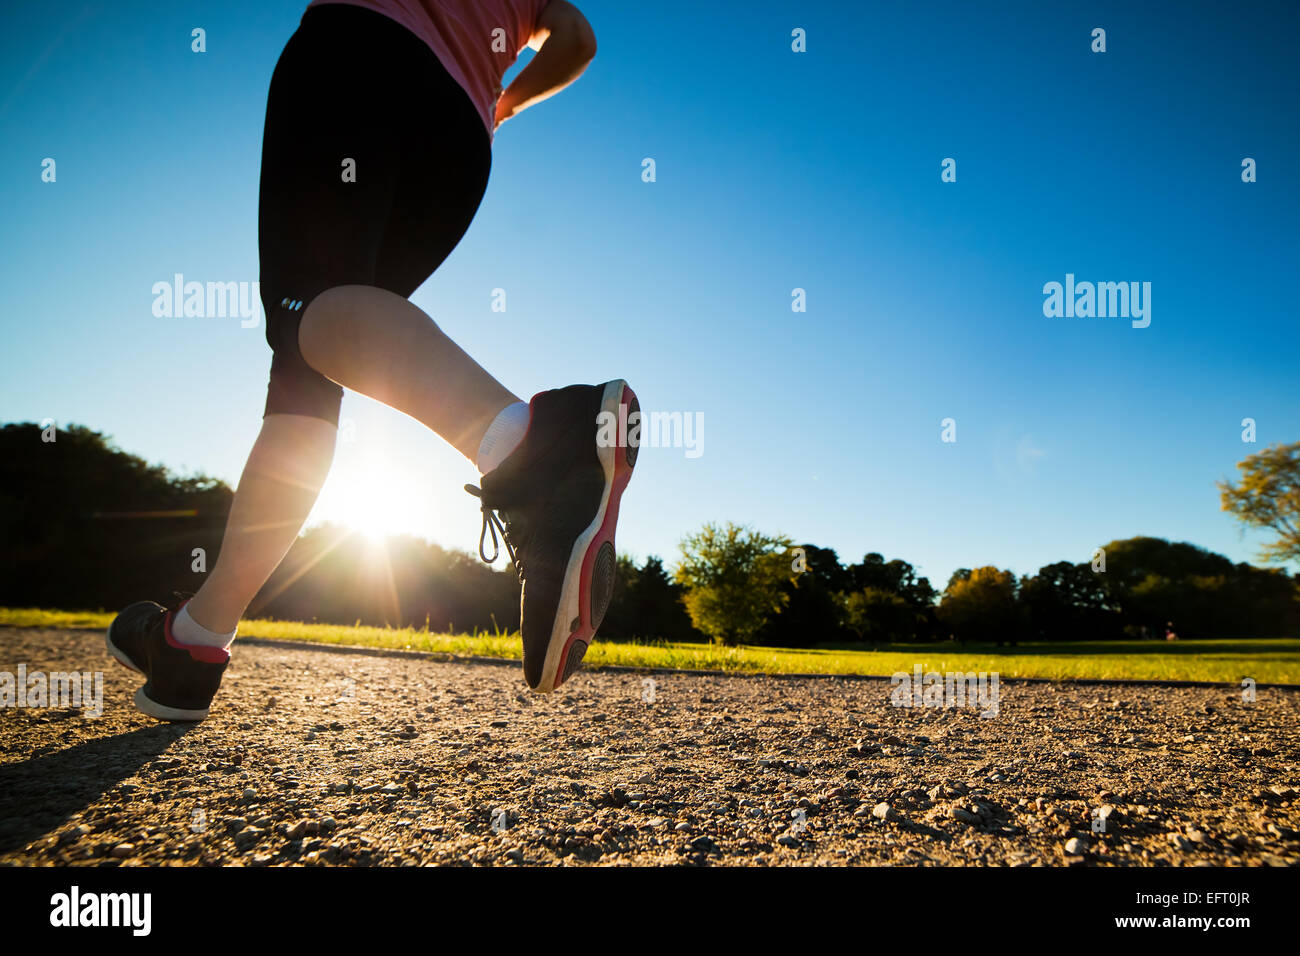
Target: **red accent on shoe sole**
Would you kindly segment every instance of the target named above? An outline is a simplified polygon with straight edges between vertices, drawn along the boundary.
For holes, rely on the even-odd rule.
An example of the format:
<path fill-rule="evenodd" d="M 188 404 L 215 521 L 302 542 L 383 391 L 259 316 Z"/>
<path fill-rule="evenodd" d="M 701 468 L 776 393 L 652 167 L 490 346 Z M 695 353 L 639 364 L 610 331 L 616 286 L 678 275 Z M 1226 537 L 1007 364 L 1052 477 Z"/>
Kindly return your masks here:
<path fill-rule="evenodd" d="M 633 468 L 628 463 L 626 454 L 616 452 L 614 476 L 604 519 L 597 533 L 589 545 L 582 562 L 579 593 L 579 605 L 580 625 L 567 639 L 561 652 L 554 687 L 558 687 L 566 679 L 563 670 L 574 641 L 581 640 L 589 645 L 594 636 L 595 631 L 590 618 L 590 592 L 594 561 L 602 545 L 607 541 L 613 545 L 621 497 L 630 479 Z M 626 384 L 619 401 L 630 407 L 636 396 Z M 624 435 L 617 446 L 618 451 L 625 449 L 626 436 Z"/>

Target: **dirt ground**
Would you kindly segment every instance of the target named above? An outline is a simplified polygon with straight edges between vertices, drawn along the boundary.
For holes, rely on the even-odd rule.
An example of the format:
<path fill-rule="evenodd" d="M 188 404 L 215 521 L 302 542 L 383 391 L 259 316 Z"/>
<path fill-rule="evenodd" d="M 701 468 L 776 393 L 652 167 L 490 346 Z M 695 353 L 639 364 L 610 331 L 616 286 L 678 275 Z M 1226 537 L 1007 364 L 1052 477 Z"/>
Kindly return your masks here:
<path fill-rule="evenodd" d="M 518 663 L 495 665 L 240 642 L 209 720 L 197 725 L 163 725 L 135 711 L 129 701 L 141 679 L 107 657 L 100 632 L 0 628 L 0 671 L 102 671 L 103 715 L 95 719 L 71 708 L 0 708 L 0 864 L 169 865 L 1293 865 L 1300 861 L 1300 692 L 1261 688 L 1252 704 L 1233 688 L 1065 685 L 1002 681 L 998 715 L 983 719 L 975 709 L 892 706 L 889 681 L 583 672 L 550 697 L 528 692 Z"/>

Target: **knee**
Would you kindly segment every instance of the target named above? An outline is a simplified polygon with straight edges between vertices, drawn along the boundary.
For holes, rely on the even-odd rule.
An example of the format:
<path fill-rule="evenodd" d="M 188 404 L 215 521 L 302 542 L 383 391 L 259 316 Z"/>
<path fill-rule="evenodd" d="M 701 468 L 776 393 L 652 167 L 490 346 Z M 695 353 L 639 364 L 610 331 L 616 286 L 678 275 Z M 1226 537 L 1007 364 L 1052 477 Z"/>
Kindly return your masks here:
<path fill-rule="evenodd" d="M 299 356 L 286 353 L 278 353 L 273 356 L 264 417 L 278 414 L 316 418 L 336 429 L 343 395 L 342 387 L 310 366 Z"/>

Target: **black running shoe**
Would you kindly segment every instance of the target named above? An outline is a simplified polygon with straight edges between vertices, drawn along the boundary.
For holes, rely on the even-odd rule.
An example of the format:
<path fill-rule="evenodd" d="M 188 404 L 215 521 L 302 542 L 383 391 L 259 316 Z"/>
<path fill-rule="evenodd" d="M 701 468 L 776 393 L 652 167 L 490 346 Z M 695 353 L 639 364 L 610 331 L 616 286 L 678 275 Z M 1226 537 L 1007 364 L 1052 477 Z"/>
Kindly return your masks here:
<path fill-rule="evenodd" d="M 111 623 L 106 634 L 107 652 L 123 665 L 144 675 L 148 682 L 135 693 L 134 702 L 137 709 L 150 716 L 166 721 L 200 721 L 208 715 L 211 702 L 219 687 L 230 658 L 229 650 L 217 647 L 179 644 L 172 633 L 171 622 L 189 596 L 177 591 L 178 603 L 170 609 L 151 601 L 137 602 L 125 608 Z"/>
<path fill-rule="evenodd" d="M 466 490 L 482 499 L 483 525 L 479 548 L 482 559 L 491 564 L 498 556 L 498 530 L 521 580 L 521 622 L 525 680 L 532 689 L 549 693 L 576 671 L 604 616 L 612 596 L 616 566 L 614 540 L 620 500 L 635 463 L 639 442 L 628 442 L 629 424 L 635 434 L 640 415 L 637 397 L 622 379 L 597 386 L 574 386 L 540 393 L 531 400 L 529 426 L 519 446 L 495 469 L 481 478 L 481 489 L 466 484 Z M 494 551 L 490 559 L 485 552 L 485 537 L 491 532 Z"/>

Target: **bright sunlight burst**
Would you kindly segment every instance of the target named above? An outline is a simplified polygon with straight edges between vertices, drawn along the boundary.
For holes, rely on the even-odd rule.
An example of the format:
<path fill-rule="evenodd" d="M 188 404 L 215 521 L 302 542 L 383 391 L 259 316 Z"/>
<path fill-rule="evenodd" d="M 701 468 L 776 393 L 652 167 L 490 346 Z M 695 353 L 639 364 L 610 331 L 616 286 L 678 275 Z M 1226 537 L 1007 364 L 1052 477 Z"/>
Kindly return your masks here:
<path fill-rule="evenodd" d="M 377 546 L 391 536 L 406 535 L 463 549 L 476 549 L 481 518 L 477 500 L 462 491 L 463 483 L 475 473 L 456 451 L 411 419 L 392 415 L 391 410 L 362 403 L 349 413 L 357 415 L 356 438 L 340 438 L 329 475 L 305 527 L 328 523 L 363 536 Z"/>
<path fill-rule="evenodd" d="M 399 456 L 382 455 L 337 460 L 326 482 L 308 523 L 331 522 L 347 526 L 373 541 L 380 541 L 389 536 L 403 534 L 426 536 L 430 489 L 426 486 L 422 488 Z"/>

